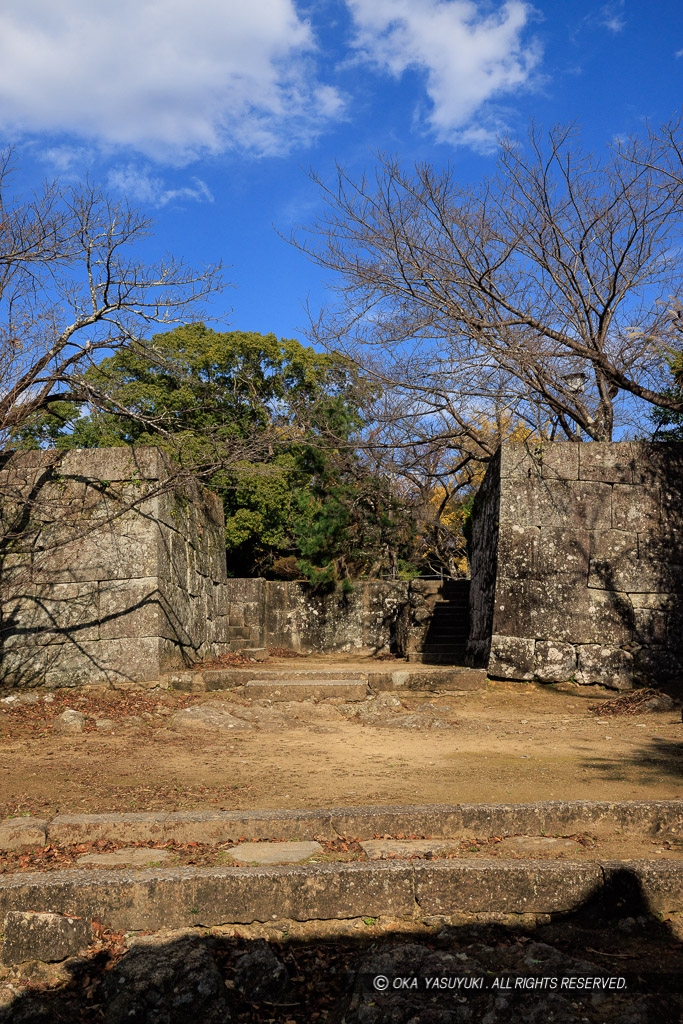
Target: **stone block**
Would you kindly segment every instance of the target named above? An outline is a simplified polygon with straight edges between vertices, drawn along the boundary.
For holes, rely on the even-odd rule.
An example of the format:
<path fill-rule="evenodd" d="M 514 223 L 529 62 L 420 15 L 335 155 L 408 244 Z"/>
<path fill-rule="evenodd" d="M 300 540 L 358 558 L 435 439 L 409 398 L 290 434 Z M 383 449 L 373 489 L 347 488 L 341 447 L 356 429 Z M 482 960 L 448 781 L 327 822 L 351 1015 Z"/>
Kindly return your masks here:
<path fill-rule="evenodd" d="M 580 445 L 573 442 L 556 442 L 538 446 L 538 456 L 541 466 L 541 478 L 548 480 L 558 480 L 575 481 L 579 479 L 579 453 Z"/>
<path fill-rule="evenodd" d="M 488 667 L 488 674 L 495 678 L 500 678 L 521 680 L 532 679 L 534 674 L 534 663 L 535 641 L 531 639 L 525 639 L 514 636 L 508 636 L 493 634 L 491 641 L 491 646 Z"/>
<path fill-rule="evenodd" d="M 591 480 L 612 483 L 625 483 L 630 484 L 634 482 L 634 472 L 637 459 L 637 446 L 627 442 L 598 443 L 593 442 L 578 444 L 579 456 L 579 478 L 583 480 Z"/>
<path fill-rule="evenodd" d="M 23 847 L 43 847 L 46 843 L 46 836 L 47 820 L 33 817 L 17 817 L 5 819 L 0 822 L 0 849 L 5 850 L 19 849 Z"/>
<path fill-rule="evenodd" d="M 603 862 L 604 884 L 608 894 L 620 908 L 624 906 L 624 900 L 631 896 L 634 902 L 627 912 L 634 913 L 642 913 L 643 902 L 650 912 L 663 915 L 683 909 L 683 873 L 680 866 L 680 862 L 663 860 L 643 860 L 639 861 L 611 861 Z"/>
<path fill-rule="evenodd" d="M 543 913 L 566 912 L 578 909 L 599 892 L 602 882 L 602 873 L 599 864 L 500 861 L 491 863 L 451 860 L 445 862 L 415 863 L 415 897 L 423 915 L 448 915 L 459 913 L 480 913 L 484 907 L 487 913 Z"/>
<path fill-rule="evenodd" d="M 514 479 L 519 480 L 539 478 L 546 479 L 577 480 L 579 462 L 578 451 L 579 445 L 571 442 L 542 443 L 530 441 L 524 442 L 505 443 L 501 450 L 500 475 L 502 479 Z"/>
<path fill-rule="evenodd" d="M 648 645 L 652 644 L 659 645 L 666 643 L 667 637 L 667 615 L 665 611 L 659 611 L 649 608 L 636 608 L 634 610 L 634 626 L 633 637 L 636 642 Z"/>
<path fill-rule="evenodd" d="M 491 465 L 492 475 L 499 473 L 501 479 L 521 480 L 541 477 L 541 465 L 538 455 L 540 446 L 533 442 L 514 442 L 503 445 L 500 450 L 499 461 L 499 466 Z"/>
<path fill-rule="evenodd" d="M 524 578 L 534 576 L 536 568 L 536 550 L 540 531 L 535 527 L 524 527 L 514 523 L 501 523 L 498 539 L 498 568 L 501 575 L 512 578 Z"/>
<path fill-rule="evenodd" d="M 313 868 L 290 866 L 266 868 L 235 868 L 228 872 L 208 871 L 198 872 L 195 883 L 195 901 L 199 911 L 197 924 L 240 923 L 278 919 L 303 920 L 331 920 L 358 917 L 387 915 L 397 917 L 411 916 L 414 910 L 413 870 L 410 864 L 388 863 L 382 864 L 348 863 L 317 865 Z"/>
<path fill-rule="evenodd" d="M 650 485 L 654 483 L 658 485 L 663 484 L 679 492 L 683 483 L 683 443 L 652 443 L 642 442 L 634 446 L 636 457 L 634 469 L 634 482 L 639 484 Z"/>
<path fill-rule="evenodd" d="M 92 940 L 92 926 L 90 921 L 48 912 L 39 912 L 9 911 L 4 920 L 4 939 L 2 949 L 2 962 L 7 965 L 23 963 L 30 961 L 57 962 L 84 952 Z"/>
<path fill-rule="evenodd" d="M 367 683 L 363 680 L 355 679 L 320 680 L 314 679 L 296 681 L 273 679 L 263 679 L 246 682 L 244 690 L 244 696 L 252 699 L 267 698 L 273 701 L 285 701 L 341 697 L 348 701 L 362 701 L 368 696 Z"/>
<path fill-rule="evenodd" d="M 661 497 L 659 487 L 623 484 L 615 484 L 613 488 L 612 505 L 612 525 L 615 530 L 621 530 L 631 532 L 643 532 L 659 528 L 661 521 Z"/>
<path fill-rule="evenodd" d="M 573 530 L 585 530 L 608 529 L 612 527 L 612 512 L 611 507 L 612 485 L 590 481 L 570 481 L 558 479 L 537 480 L 531 479 L 503 479 L 500 484 L 500 524 L 515 524 L 526 528 L 539 527 L 550 527 Z"/>
<path fill-rule="evenodd" d="M 493 631 L 497 634 L 571 643 L 595 643 L 607 639 L 618 645 L 632 640 L 633 610 L 627 595 L 605 590 L 591 590 L 571 576 L 566 579 L 559 575 L 541 580 L 513 581 L 499 578 L 497 582 L 494 609 Z"/>
<path fill-rule="evenodd" d="M 155 446 L 144 446 L 132 448 L 122 447 L 87 449 L 72 449 L 65 454 L 60 467 L 62 473 L 88 479 L 112 481 L 127 481 L 132 479 L 149 480 L 158 480 L 168 475 L 171 467 L 167 457 Z"/>
<path fill-rule="evenodd" d="M 665 562 L 671 566 L 679 567 L 676 571 L 679 578 L 683 578 L 683 529 L 671 523 L 671 516 L 666 516 L 663 523 L 656 529 L 638 534 L 638 557 L 644 561 Z M 675 590 L 683 590 L 683 586 L 677 586 Z"/>
<path fill-rule="evenodd" d="M 33 571 L 33 578 L 36 583 L 45 584 L 64 582 L 96 581 L 112 579 L 127 579 L 157 575 L 158 554 L 153 523 L 154 509 L 148 509 L 145 514 L 131 511 L 112 523 L 100 525 L 94 524 L 92 530 L 84 535 L 53 548 L 48 544 L 44 553 L 35 558 Z"/>
<path fill-rule="evenodd" d="M 598 683 L 618 690 L 631 689 L 636 678 L 635 664 L 633 656 L 630 652 L 616 647 L 596 643 L 578 646 L 578 665 L 577 680 L 582 683 L 589 684 Z"/>
<path fill-rule="evenodd" d="M 575 529 L 562 529 L 546 527 L 538 531 L 535 554 L 534 575 L 538 577 L 554 576 L 559 574 L 577 576 L 587 580 L 590 542 L 590 535 L 587 530 Z"/>
<path fill-rule="evenodd" d="M 172 642 L 159 637 L 142 637 L 111 640 L 89 641 L 79 645 L 61 645 L 45 672 L 45 683 L 48 687 L 106 681 L 114 683 L 135 683 L 158 678 L 161 672 L 167 669 L 183 667 L 183 659 L 180 647 Z"/>
<path fill-rule="evenodd" d="M 577 665 L 577 658 L 575 649 L 571 644 L 551 641 L 537 641 L 535 646 L 534 669 L 534 677 L 543 682 L 560 682 L 568 680 L 575 673 Z"/>
<path fill-rule="evenodd" d="M 683 650 L 680 646 L 676 649 L 671 646 L 667 647 L 658 647 L 654 646 L 645 647 L 635 652 L 634 657 L 635 672 L 638 680 L 646 685 L 659 686 L 663 682 L 675 681 L 680 686 L 683 681 Z"/>
<path fill-rule="evenodd" d="M 182 642 L 188 642 L 186 631 L 162 594 L 157 576 L 144 579 L 106 581 L 100 584 L 100 639 L 104 640 L 128 638 L 157 637 L 178 638 L 178 629 L 183 633 Z"/>

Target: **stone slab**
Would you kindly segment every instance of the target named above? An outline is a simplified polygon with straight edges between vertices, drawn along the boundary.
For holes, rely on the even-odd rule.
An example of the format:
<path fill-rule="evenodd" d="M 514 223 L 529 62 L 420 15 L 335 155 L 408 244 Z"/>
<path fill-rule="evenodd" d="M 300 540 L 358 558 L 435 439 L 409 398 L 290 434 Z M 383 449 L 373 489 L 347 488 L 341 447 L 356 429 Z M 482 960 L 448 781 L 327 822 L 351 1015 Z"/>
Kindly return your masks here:
<path fill-rule="evenodd" d="M 351 680 L 340 679 L 332 680 L 274 680 L 266 679 L 250 681 L 245 685 L 244 696 L 251 699 L 266 698 L 275 701 L 306 700 L 304 699 L 340 697 L 350 701 L 362 701 L 368 696 L 367 682 L 359 679 Z"/>
<path fill-rule="evenodd" d="M 641 908 L 670 913 L 683 911 L 683 873 L 676 863 L 657 861 L 610 862 L 606 864 L 493 859 L 414 861 L 215 868 L 161 868 L 137 870 L 80 870 L 0 876 L 0 920 L 11 912 L 48 911 L 86 920 L 98 920 L 113 930 L 152 931 L 164 928 L 208 927 L 280 920 L 317 921 L 386 916 L 418 921 L 434 915 L 452 916 L 461 913 L 565 913 L 595 902 L 606 902 L 622 894 L 634 896 Z"/>
<path fill-rule="evenodd" d="M 220 842 L 274 839 L 296 841 L 315 838 L 344 836 L 367 840 L 377 835 L 409 834 L 437 838 L 501 835 L 540 835 L 544 832 L 554 835 L 571 835 L 581 831 L 619 831 L 625 835 L 683 835 L 683 800 L 654 801 L 544 801 L 526 804 L 473 804 L 366 807 L 272 811 L 197 811 L 116 813 L 93 815 L 58 815 L 50 822 L 39 821 L 43 828 L 41 843 L 75 844 L 99 839 L 121 843 L 150 840 L 189 842 Z M 10 824 L 26 822 L 30 819 L 7 819 Z"/>
<path fill-rule="evenodd" d="M 419 839 L 415 840 L 369 840 L 359 843 L 370 860 L 377 860 L 394 857 L 423 857 L 427 855 L 438 855 L 449 851 L 458 846 L 458 839 L 449 840 Z"/>
<path fill-rule="evenodd" d="M 415 909 L 412 868 L 402 864 L 354 864 L 301 866 L 201 868 L 163 868 L 136 870 L 73 870 L 0 876 L 0 920 L 11 910 L 45 910 L 48 906 L 54 911 L 99 921 L 115 930 L 146 930 L 259 922 L 283 919 L 305 921 L 388 915 L 410 918 Z"/>
<path fill-rule="evenodd" d="M 77 857 L 77 864 L 82 866 L 103 867 L 148 867 L 155 866 L 169 859 L 170 854 L 168 850 L 134 847 L 101 853 L 87 853 Z"/>
<path fill-rule="evenodd" d="M 560 837 L 544 836 L 507 836 L 500 841 L 499 848 L 513 853 L 546 854 L 553 854 L 559 852 L 577 852 L 577 843 L 573 840 Z"/>
<path fill-rule="evenodd" d="M 416 900 L 425 915 L 448 915 L 465 912 L 516 913 L 541 913 L 564 912 L 575 910 L 595 896 L 602 886 L 602 872 L 599 865 L 589 864 L 491 860 L 458 860 L 414 862 Z"/>
<path fill-rule="evenodd" d="M 34 817 L 19 817 L 4 819 L 0 824 L 0 850 L 11 850 L 26 847 L 44 846 L 47 841 L 46 837 L 48 824 L 47 820 Z"/>
<path fill-rule="evenodd" d="M 48 842 L 65 845 L 100 840 L 107 840 L 119 842 L 130 842 L 161 839 L 163 835 L 163 827 L 168 814 L 155 812 L 132 812 L 122 813 L 58 815 L 48 825 Z"/>
<path fill-rule="evenodd" d="M 241 864 L 249 864 L 270 865 L 288 863 L 300 863 L 317 854 L 322 853 L 322 847 L 316 841 L 303 841 L 299 842 L 251 842 L 243 843 L 227 852 L 231 858 Z"/>
<path fill-rule="evenodd" d="M 9 965 L 34 961 L 53 962 L 60 961 L 84 951 L 92 940 L 92 926 L 89 920 L 73 918 L 55 913 L 11 910 L 4 917 L 4 938 L 1 957 L 4 964 Z"/>
<path fill-rule="evenodd" d="M 295 841 L 312 837 L 334 838 L 335 834 L 332 828 L 329 811 L 322 810 L 269 812 L 263 811 L 223 812 L 214 811 L 202 812 L 182 811 L 170 813 L 164 816 L 163 837 L 165 841 L 213 843 L 235 841 L 242 839 L 257 840 L 280 839 Z"/>

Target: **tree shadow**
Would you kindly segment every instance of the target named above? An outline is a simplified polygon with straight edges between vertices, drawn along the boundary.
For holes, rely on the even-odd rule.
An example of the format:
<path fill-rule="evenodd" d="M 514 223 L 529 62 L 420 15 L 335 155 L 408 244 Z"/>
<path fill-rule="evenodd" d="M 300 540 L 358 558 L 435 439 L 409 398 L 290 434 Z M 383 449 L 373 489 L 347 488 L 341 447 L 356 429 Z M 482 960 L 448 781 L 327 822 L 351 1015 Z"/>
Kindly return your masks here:
<path fill-rule="evenodd" d="M 608 1021 L 612 1024 L 679 1024 L 683 1010 L 681 943 L 667 921 L 652 913 L 638 877 L 626 867 L 606 867 L 604 884 L 571 913 L 545 915 L 533 925 L 523 917 L 495 921 L 485 914 L 460 924 L 432 918 L 419 934 L 395 923 L 391 931 L 374 929 L 374 918 L 361 921 L 342 938 L 334 937 L 333 922 L 318 928 L 328 939 L 308 940 L 295 922 L 281 922 L 260 928 L 270 939 L 236 938 L 230 930 L 141 936 L 127 952 L 106 949 L 66 961 L 60 988 L 41 990 L 37 981 L 0 1006 L 0 1024 L 99 1022 L 106 1024 L 183 1024 L 200 1020 L 205 1024 L 309 1024 L 533 1024 Z M 298 935 L 288 939 L 288 928 Z"/>
<path fill-rule="evenodd" d="M 626 754 L 587 758 L 584 763 L 590 770 L 611 781 L 629 781 L 635 769 L 640 773 L 639 777 L 640 783 L 656 785 L 664 781 L 678 780 L 683 778 L 683 742 L 673 741 L 657 737 L 653 737 L 639 749 Z M 651 773 L 649 780 L 646 773 Z"/>

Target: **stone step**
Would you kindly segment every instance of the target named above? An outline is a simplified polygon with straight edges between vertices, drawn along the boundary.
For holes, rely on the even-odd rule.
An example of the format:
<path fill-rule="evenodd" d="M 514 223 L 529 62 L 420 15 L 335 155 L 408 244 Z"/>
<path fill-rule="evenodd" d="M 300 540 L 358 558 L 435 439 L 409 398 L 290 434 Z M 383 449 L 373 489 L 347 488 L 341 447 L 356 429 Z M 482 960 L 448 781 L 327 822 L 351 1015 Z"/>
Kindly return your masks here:
<path fill-rule="evenodd" d="M 455 643 L 433 643 L 429 641 L 423 645 L 423 651 L 435 654 L 456 654 L 463 653 L 464 645 Z"/>
<path fill-rule="evenodd" d="M 408 657 L 409 663 L 426 664 L 437 666 L 452 666 L 456 668 L 460 668 L 462 672 L 483 673 L 484 680 L 486 675 L 485 670 L 472 669 L 466 668 L 464 664 L 465 656 L 464 648 L 455 648 L 449 652 L 435 652 L 430 649 L 418 652 L 411 652 Z M 440 688 L 461 688 L 465 689 L 476 688 L 484 688 L 480 686 L 474 687 L 462 686 L 455 680 L 447 687 L 436 687 Z"/>
<path fill-rule="evenodd" d="M 362 701 L 368 696 L 368 684 L 360 679 L 329 679 L 287 680 L 267 678 L 246 682 L 243 694 L 250 699 L 265 698 L 276 701 L 306 700 L 304 699 L 339 697 L 349 701 Z"/>

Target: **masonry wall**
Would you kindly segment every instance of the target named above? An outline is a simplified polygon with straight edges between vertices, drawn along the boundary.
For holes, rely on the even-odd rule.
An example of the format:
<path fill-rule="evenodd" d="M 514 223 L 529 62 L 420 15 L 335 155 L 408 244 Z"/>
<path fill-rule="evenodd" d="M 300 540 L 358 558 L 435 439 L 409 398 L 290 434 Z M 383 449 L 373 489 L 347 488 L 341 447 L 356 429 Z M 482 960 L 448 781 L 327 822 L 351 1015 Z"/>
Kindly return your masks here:
<path fill-rule="evenodd" d="M 473 617 L 468 651 L 473 661 L 486 664 L 492 677 L 557 681 L 573 678 L 582 683 L 600 682 L 619 689 L 683 676 L 683 445 L 632 443 L 555 443 L 539 445 L 503 444 L 499 460 L 490 466 L 477 507 L 473 535 Z"/>
<path fill-rule="evenodd" d="M 218 497 L 192 484 L 169 486 L 169 467 L 155 448 L 112 448 L 63 453 L 39 451 L 3 456 L 0 466 L 0 683 L 6 685 L 65 685 L 86 682 L 118 683 L 156 679 L 161 672 L 218 654 L 227 648 L 226 568 L 222 510 Z"/>
<path fill-rule="evenodd" d="M 399 642 L 399 619 L 407 604 L 408 586 L 407 581 L 358 581 L 346 595 L 339 589 L 318 593 L 304 581 L 267 581 L 263 579 L 230 579 L 227 585 L 229 609 L 229 635 L 233 646 L 266 646 L 306 652 L 338 651 L 363 654 L 388 652 L 396 649 Z"/>

